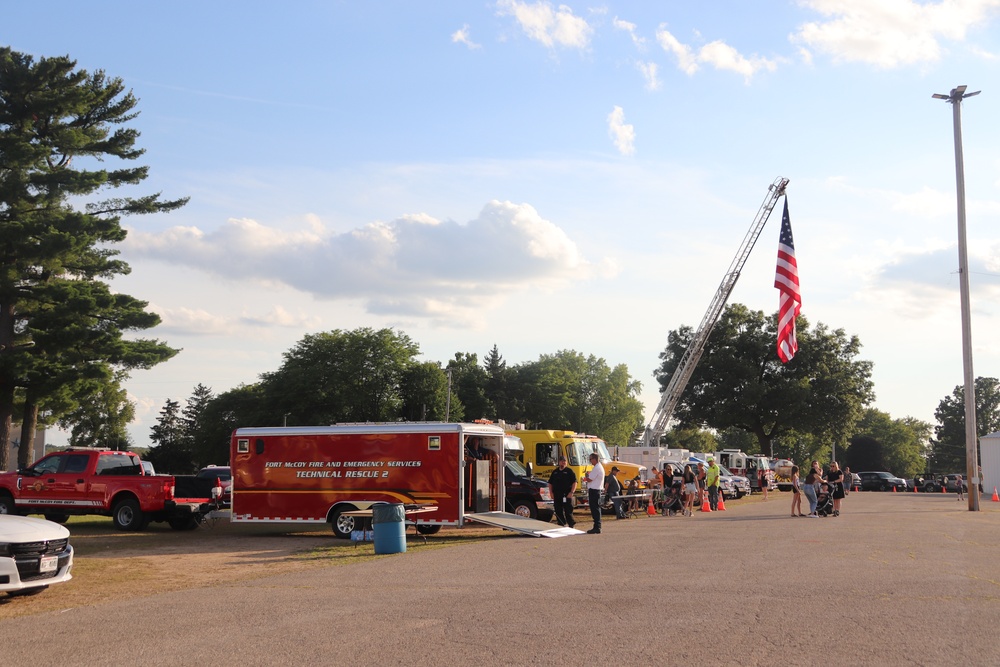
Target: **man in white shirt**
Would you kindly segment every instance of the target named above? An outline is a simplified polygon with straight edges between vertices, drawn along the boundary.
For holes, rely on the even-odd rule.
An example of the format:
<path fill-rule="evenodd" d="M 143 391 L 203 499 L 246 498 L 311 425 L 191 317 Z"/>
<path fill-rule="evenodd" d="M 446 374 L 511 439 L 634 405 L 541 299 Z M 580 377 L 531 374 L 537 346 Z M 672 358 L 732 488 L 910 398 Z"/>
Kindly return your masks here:
<path fill-rule="evenodd" d="M 602 525 L 601 520 L 601 513 L 600 498 L 604 483 L 605 474 L 604 469 L 597 454 L 593 452 L 589 458 L 591 470 L 586 473 L 584 478 L 588 491 L 588 500 L 594 523 L 594 527 L 586 532 L 590 534 L 600 534 Z"/>

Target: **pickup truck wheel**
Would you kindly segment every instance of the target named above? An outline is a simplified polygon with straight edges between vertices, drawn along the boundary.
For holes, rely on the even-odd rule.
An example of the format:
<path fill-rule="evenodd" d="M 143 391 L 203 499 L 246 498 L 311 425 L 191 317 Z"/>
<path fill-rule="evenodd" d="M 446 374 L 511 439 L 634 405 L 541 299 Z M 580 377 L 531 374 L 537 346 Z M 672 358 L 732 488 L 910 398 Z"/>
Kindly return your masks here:
<path fill-rule="evenodd" d="M 199 524 L 197 517 L 188 516 L 182 517 L 172 518 L 168 520 L 168 524 L 173 530 L 182 531 L 187 531 L 196 529 Z"/>
<path fill-rule="evenodd" d="M 4 494 L 0 494 L 0 515 L 11 515 L 16 514 L 15 504 L 13 499 L 11 496 Z"/>
<path fill-rule="evenodd" d="M 332 529 L 336 537 L 340 539 L 350 539 L 351 533 L 355 528 L 356 523 L 355 517 L 347 516 L 343 516 L 343 512 L 352 511 L 357 509 L 352 506 L 344 506 L 333 511 L 331 518 L 331 523 Z"/>
<path fill-rule="evenodd" d="M 124 531 L 136 531 L 141 530 L 144 525 L 148 525 L 148 522 L 144 524 L 146 520 L 144 515 L 137 500 L 131 498 L 127 498 L 118 502 L 114 507 L 112 511 L 112 516 L 115 527 Z"/>
<path fill-rule="evenodd" d="M 537 507 L 533 501 L 522 499 L 516 499 L 511 502 L 513 509 L 513 514 L 521 517 L 533 519 L 537 518 Z"/>
<path fill-rule="evenodd" d="M 65 514 L 43 514 L 44 518 L 49 521 L 61 524 L 65 524 L 69 519 L 69 515 Z"/>
<path fill-rule="evenodd" d="M 937 490 L 934 484 L 929 483 L 924 486 L 924 492 L 929 493 L 933 492 Z"/>
<path fill-rule="evenodd" d="M 436 525 L 418 524 L 416 526 L 416 530 L 419 534 L 424 535 L 432 535 L 438 533 L 442 527 L 440 525 Z"/>

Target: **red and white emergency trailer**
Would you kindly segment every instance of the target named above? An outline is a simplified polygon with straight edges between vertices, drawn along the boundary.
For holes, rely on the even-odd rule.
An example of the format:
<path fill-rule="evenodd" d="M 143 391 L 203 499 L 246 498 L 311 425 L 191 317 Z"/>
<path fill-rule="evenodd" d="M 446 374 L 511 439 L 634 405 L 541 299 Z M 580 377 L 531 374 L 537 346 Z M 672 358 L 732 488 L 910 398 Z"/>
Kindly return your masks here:
<path fill-rule="evenodd" d="M 234 431 L 231 442 L 232 512 L 233 522 L 330 523 L 336 536 L 347 540 L 355 526 L 355 517 L 343 513 L 356 510 L 366 510 L 379 503 L 400 503 L 409 508 L 431 508 L 408 517 L 424 535 L 436 532 L 444 525 L 461 526 L 469 519 L 494 525 L 510 516 L 504 513 L 504 431 L 500 426 L 484 424 L 416 422 L 379 424 L 373 423 L 309 427 L 240 428 Z M 470 457 L 466 449 L 478 443 L 480 458 Z"/>

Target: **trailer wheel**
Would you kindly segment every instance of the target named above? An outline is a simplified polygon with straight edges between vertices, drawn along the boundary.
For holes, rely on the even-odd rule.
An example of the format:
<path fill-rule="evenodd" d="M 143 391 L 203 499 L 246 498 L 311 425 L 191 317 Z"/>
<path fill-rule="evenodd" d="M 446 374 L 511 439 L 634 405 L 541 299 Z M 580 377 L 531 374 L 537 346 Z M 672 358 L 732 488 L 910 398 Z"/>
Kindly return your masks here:
<path fill-rule="evenodd" d="M 133 498 L 125 498 L 117 503 L 112 510 L 113 523 L 117 529 L 125 531 L 138 531 L 148 524 L 139 504 L 137 500 Z"/>
<path fill-rule="evenodd" d="M 513 508 L 513 514 L 521 517 L 533 519 L 537 519 L 537 507 L 535 503 L 529 499 L 527 500 L 520 498 L 510 501 Z"/>
<path fill-rule="evenodd" d="M 418 534 L 425 535 L 431 535 L 436 534 L 440 531 L 441 527 L 440 525 L 420 524 L 416 524 L 416 530 Z"/>
<path fill-rule="evenodd" d="M 352 531 L 355 529 L 356 522 L 355 517 L 347 516 L 343 516 L 344 512 L 357 510 L 354 506 L 349 505 L 339 507 L 332 512 L 330 520 L 333 532 L 338 539 L 350 539 Z"/>

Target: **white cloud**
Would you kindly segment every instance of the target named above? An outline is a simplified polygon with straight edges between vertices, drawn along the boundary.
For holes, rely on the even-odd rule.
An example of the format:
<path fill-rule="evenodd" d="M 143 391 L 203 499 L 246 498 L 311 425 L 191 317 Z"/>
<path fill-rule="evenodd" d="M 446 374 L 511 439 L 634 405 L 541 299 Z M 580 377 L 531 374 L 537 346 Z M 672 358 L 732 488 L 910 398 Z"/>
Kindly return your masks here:
<path fill-rule="evenodd" d="M 582 258 L 576 244 L 561 228 L 540 216 L 533 206 L 493 200 L 484 207 L 478 217 L 465 224 L 438 220 L 426 214 L 406 215 L 390 222 L 376 222 L 342 233 L 333 233 L 310 219 L 309 230 L 283 231 L 250 220 L 233 220 L 211 232 L 181 226 L 156 234 L 131 231 L 122 249 L 131 257 L 152 259 L 193 268 L 234 281 L 287 286 L 321 299 L 361 300 L 369 312 L 435 317 L 480 308 L 485 299 L 495 303 L 521 290 L 554 290 L 573 282 L 607 275 L 614 262 L 605 259 L 595 265 Z M 205 334 L 214 333 L 229 323 L 205 311 L 163 311 L 164 326 Z M 264 316 L 242 316 L 243 323 L 301 327 L 309 324 L 309 318 L 291 315 L 278 308 Z"/>
<path fill-rule="evenodd" d="M 649 62 L 637 61 L 636 65 L 646 82 L 645 89 L 653 91 L 660 89 L 661 82 L 658 78 L 658 65 L 654 62 Z"/>
<path fill-rule="evenodd" d="M 657 41 L 664 50 L 676 56 L 678 60 L 678 68 L 682 71 L 689 75 L 693 75 L 698 69 L 697 59 L 692 52 L 691 48 L 677 40 L 670 32 L 666 30 L 666 24 L 661 24 L 659 28 L 656 32 Z"/>
<path fill-rule="evenodd" d="M 756 73 L 762 70 L 772 71 L 776 70 L 776 62 L 757 55 L 746 57 L 720 39 L 707 44 L 696 51 L 690 46 L 682 43 L 666 29 L 666 24 L 661 24 L 656 33 L 658 43 L 664 50 L 677 58 L 679 69 L 690 76 L 697 72 L 701 64 L 706 64 L 718 70 L 729 71 L 741 74 L 748 84 Z"/>
<path fill-rule="evenodd" d="M 748 58 L 742 55 L 734 48 L 718 40 L 701 47 L 698 53 L 698 60 L 711 65 L 719 70 L 735 72 L 742 75 L 748 84 L 754 75 L 760 70 L 774 71 L 776 67 L 775 62 L 755 55 Z"/>
<path fill-rule="evenodd" d="M 581 49 L 587 49 L 593 30 L 586 20 L 573 14 L 573 10 L 568 5 L 560 5 L 555 10 L 550 3 L 542 1 L 531 3 L 514 0 L 498 0 L 497 5 L 498 14 L 502 16 L 513 16 L 521 28 L 529 38 L 537 41 L 550 48 L 557 46 Z"/>
<path fill-rule="evenodd" d="M 645 40 L 646 39 L 636 34 L 637 25 L 633 23 L 620 19 L 616 16 L 612 22 L 613 27 L 618 30 L 626 31 L 629 35 L 634 45 L 637 49 L 642 50 L 645 48 Z"/>
<path fill-rule="evenodd" d="M 452 33 L 451 38 L 452 42 L 464 44 L 470 49 L 477 49 L 481 48 L 481 45 L 472 41 L 469 35 L 469 25 L 465 24 L 462 28 Z"/>
<path fill-rule="evenodd" d="M 635 137 L 635 131 L 632 125 L 624 123 L 624 113 L 622 107 L 615 106 L 612 112 L 607 116 L 609 133 L 618 151 L 623 155 L 632 155 L 635 151 L 634 145 Z"/>
<path fill-rule="evenodd" d="M 1000 5 L 1000 0 L 942 0 L 936 3 L 911 0 L 799 0 L 801 4 L 823 15 L 827 20 L 802 24 L 791 37 L 793 41 L 830 56 L 837 62 L 862 62 L 888 69 L 907 65 L 939 61 L 944 51 L 941 40 L 961 41 L 970 27 L 981 27 L 993 18 Z"/>

